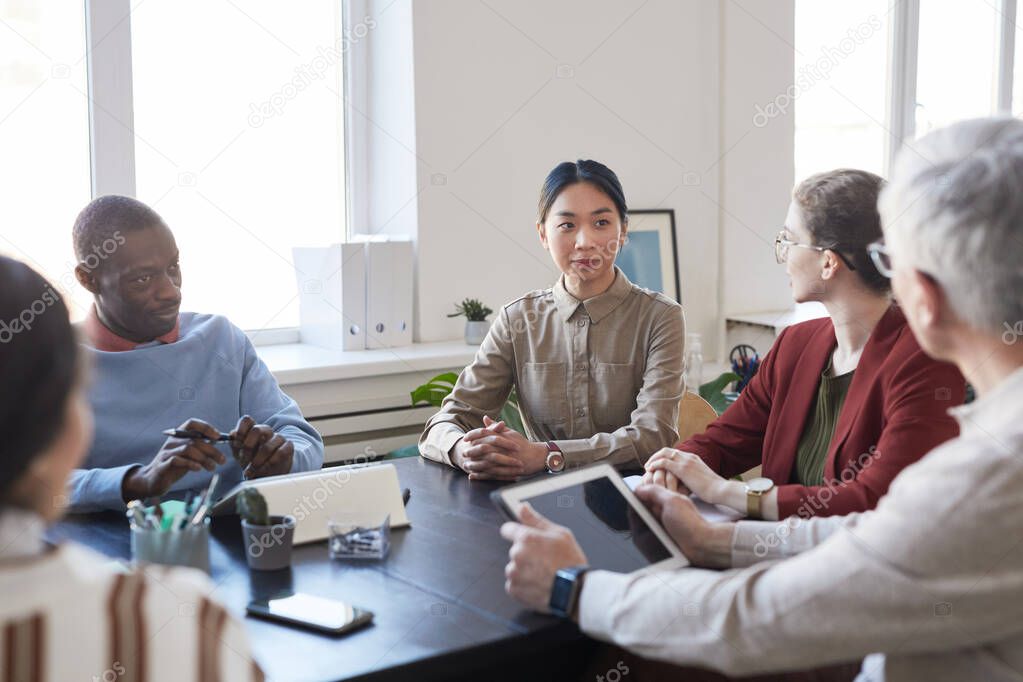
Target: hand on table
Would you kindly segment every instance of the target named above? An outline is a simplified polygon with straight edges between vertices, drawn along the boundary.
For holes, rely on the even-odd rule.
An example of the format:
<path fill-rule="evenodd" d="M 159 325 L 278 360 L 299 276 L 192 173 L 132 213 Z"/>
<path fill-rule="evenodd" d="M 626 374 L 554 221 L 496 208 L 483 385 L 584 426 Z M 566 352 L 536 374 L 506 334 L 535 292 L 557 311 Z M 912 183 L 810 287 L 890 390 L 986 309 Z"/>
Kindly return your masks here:
<path fill-rule="evenodd" d="M 510 428 L 502 421 L 495 421 L 484 415 L 484 427 L 467 432 L 452 450 L 452 461 L 460 468 L 468 473 L 470 480 L 511 480 L 540 471 L 544 468 L 547 454 L 546 444 L 530 442 L 525 436 Z"/>
<path fill-rule="evenodd" d="M 699 457 L 695 454 L 670 448 L 662 448 L 649 459 L 645 465 L 646 471 L 643 478 L 643 483 L 662 486 L 671 491 L 685 494 L 694 493 L 703 500 L 710 503 L 720 504 L 728 481 L 717 474 Z"/>

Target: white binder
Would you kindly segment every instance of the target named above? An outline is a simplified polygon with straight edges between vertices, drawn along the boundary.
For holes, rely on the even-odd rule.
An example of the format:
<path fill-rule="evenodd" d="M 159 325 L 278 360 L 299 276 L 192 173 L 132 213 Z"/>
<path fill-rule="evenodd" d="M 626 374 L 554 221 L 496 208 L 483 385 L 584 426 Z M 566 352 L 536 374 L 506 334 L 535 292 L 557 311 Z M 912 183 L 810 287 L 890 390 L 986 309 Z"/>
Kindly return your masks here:
<path fill-rule="evenodd" d="M 212 515 L 231 514 L 235 512 L 235 498 L 244 488 L 255 488 L 265 497 L 270 515 L 292 515 L 297 519 L 293 542 L 297 544 L 319 541 L 328 538 L 328 522 L 333 518 L 343 517 L 381 518 L 389 513 L 391 529 L 410 526 L 405 509 L 396 469 L 392 463 L 379 464 L 365 464 L 331 467 L 314 471 L 242 481 L 217 501 L 212 510 Z"/>
<path fill-rule="evenodd" d="M 337 350 L 362 350 L 366 348 L 366 263 L 365 244 L 356 242 L 320 247 L 293 247 L 293 258 L 297 277 L 300 302 L 300 342 Z"/>
<path fill-rule="evenodd" d="M 366 349 L 373 349 L 406 346 L 412 344 L 413 246 L 410 240 L 391 237 L 371 236 L 366 238 Z"/>

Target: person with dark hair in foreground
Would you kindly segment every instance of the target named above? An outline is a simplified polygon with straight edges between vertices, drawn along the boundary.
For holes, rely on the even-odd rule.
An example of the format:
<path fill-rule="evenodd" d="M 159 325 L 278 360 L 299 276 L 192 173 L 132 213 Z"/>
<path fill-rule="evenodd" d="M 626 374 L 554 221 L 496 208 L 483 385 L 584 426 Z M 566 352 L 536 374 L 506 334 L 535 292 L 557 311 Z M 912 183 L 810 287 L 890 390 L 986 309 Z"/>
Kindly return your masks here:
<path fill-rule="evenodd" d="M 684 324 L 681 306 L 665 296 L 633 285 L 614 262 L 629 227 L 624 193 L 615 172 L 594 160 L 561 163 L 550 172 L 541 190 L 536 228 L 541 242 L 563 275 L 552 288 L 534 291 L 502 307 L 473 362 L 463 370 L 452 392 L 426 424 L 419 446 L 423 457 L 461 468 L 472 479 L 510 479 L 547 470 L 553 473 L 599 460 L 622 466 L 640 467 L 652 453 L 677 440 L 678 405 L 684 390 L 682 373 Z M 521 434 L 496 420 L 512 388 L 516 389 L 526 434 Z"/>
<path fill-rule="evenodd" d="M 706 523 L 687 496 L 650 484 L 636 491 L 695 566 L 733 569 L 721 572 L 691 568 L 640 576 L 585 570 L 586 559 L 569 531 L 524 508 L 519 523 L 504 524 L 501 535 L 513 542 L 506 571 L 508 592 L 533 609 L 569 612 L 585 633 L 652 659 L 719 670 L 731 675 L 790 671 L 862 660 L 858 682 L 1018 681 L 1023 678 L 1023 541 L 1023 341 L 1015 331 L 1023 315 L 1023 192 L 1023 121 L 1009 117 L 966 121 L 930 133 L 898 156 L 891 183 L 879 199 L 885 239 L 868 246 L 873 262 L 887 276 L 917 341 L 928 355 L 955 363 L 978 392 L 976 402 L 952 409 L 962 432 L 901 472 L 875 510 L 849 515 L 770 522 Z"/>
<path fill-rule="evenodd" d="M 901 470 L 959 432 L 947 409 L 964 403 L 965 381 L 954 365 L 927 357 L 913 336 L 900 307 L 892 302 L 889 283 L 872 262 L 865 247 L 883 234 L 876 202 L 885 182 L 872 173 L 848 168 L 813 175 L 795 188 L 785 224 L 775 243 L 775 260 L 786 265 L 795 302 L 821 301 L 829 317 L 792 325 L 781 332 L 759 370 L 734 403 L 702 433 L 655 454 L 648 463 L 644 481 L 692 492 L 708 502 L 728 506 L 753 518 L 774 520 L 796 515 L 803 517 L 840 515 L 872 509 Z M 761 477 L 747 482 L 732 478 L 760 465 Z"/>
<path fill-rule="evenodd" d="M 145 571 L 126 573 L 114 567 L 108 558 L 71 543 L 49 546 L 42 537 L 47 526 L 60 518 L 69 474 L 80 465 L 92 435 L 92 416 L 84 393 L 88 372 L 60 295 L 39 275 L 22 263 L 0 256 L 0 430 L 6 435 L 0 459 L 0 627 L 6 635 L 0 651 L 0 665 L 9 680 L 40 680 L 111 679 L 164 681 L 217 679 L 259 682 L 264 676 L 252 659 L 243 625 L 209 597 L 215 586 L 201 571 L 179 568 L 150 567 Z"/>
<path fill-rule="evenodd" d="M 222 316 L 180 312 L 182 277 L 175 237 L 159 215 L 145 204 L 128 196 L 103 196 L 86 205 L 74 224 L 73 237 L 78 264 L 75 271 L 78 282 L 94 295 L 95 302 L 84 323 L 84 336 L 97 373 L 88 396 L 96 417 L 96 438 L 82 468 L 71 476 L 70 504 L 73 510 L 122 509 L 129 500 L 202 489 L 216 470 L 220 475 L 219 490 L 227 490 L 240 480 L 316 469 L 323 465 L 323 442 L 316 430 L 303 418 L 297 404 L 282 391 L 245 334 Z M 198 432 L 205 438 L 167 438 L 161 431 L 172 428 Z M 230 460 L 215 445 L 222 429 L 230 428 Z"/>

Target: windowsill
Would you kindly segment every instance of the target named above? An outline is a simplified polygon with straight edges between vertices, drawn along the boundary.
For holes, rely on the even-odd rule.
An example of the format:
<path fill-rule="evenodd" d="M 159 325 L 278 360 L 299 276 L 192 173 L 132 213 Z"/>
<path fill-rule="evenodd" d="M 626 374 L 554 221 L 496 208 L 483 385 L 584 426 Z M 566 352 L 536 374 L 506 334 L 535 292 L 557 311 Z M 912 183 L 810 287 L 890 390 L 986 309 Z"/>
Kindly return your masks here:
<path fill-rule="evenodd" d="M 416 372 L 424 372 L 463 367 L 471 362 L 478 347 L 467 345 L 463 340 L 413 344 L 405 347 L 357 351 L 338 351 L 301 343 L 295 343 L 260 346 L 255 349 L 281 385 L 290 385 L 312 383 Z"/>

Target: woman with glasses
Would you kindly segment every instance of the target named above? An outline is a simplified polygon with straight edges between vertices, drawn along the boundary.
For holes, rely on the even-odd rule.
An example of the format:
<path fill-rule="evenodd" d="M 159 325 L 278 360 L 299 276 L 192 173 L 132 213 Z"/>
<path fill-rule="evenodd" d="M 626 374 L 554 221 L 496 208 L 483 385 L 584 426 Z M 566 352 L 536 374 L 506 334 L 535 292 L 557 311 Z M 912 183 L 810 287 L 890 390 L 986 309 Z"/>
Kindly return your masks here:
<path fill-rule="evenodd" d="M 866 171 L 842 169 L 811 176 L 795 188 L 784 226 L 774 243 L 776 261 L 785 265 L 795 302 L 820 301 L 830 317 L 790 326 L 780 334 L 755 376 L 733 405 L 702 434 L 655 454 L 647 464 L 646 480 L 673 489 L 686 488 L 708 502 L 725 505 L 755 518 L 774 520 L 791 516 L 840 515 L 874 508 L 894 477 L 904 468 L 959 432 L 947 409 L 963 402 L 966 383 L 954 365 L 933 361 L 921 351 L 897 305 L 892 302 L 877 202 L 884 180 Z M 745 482 L 732 478 L 762 464 L 762 476 Z"/>

